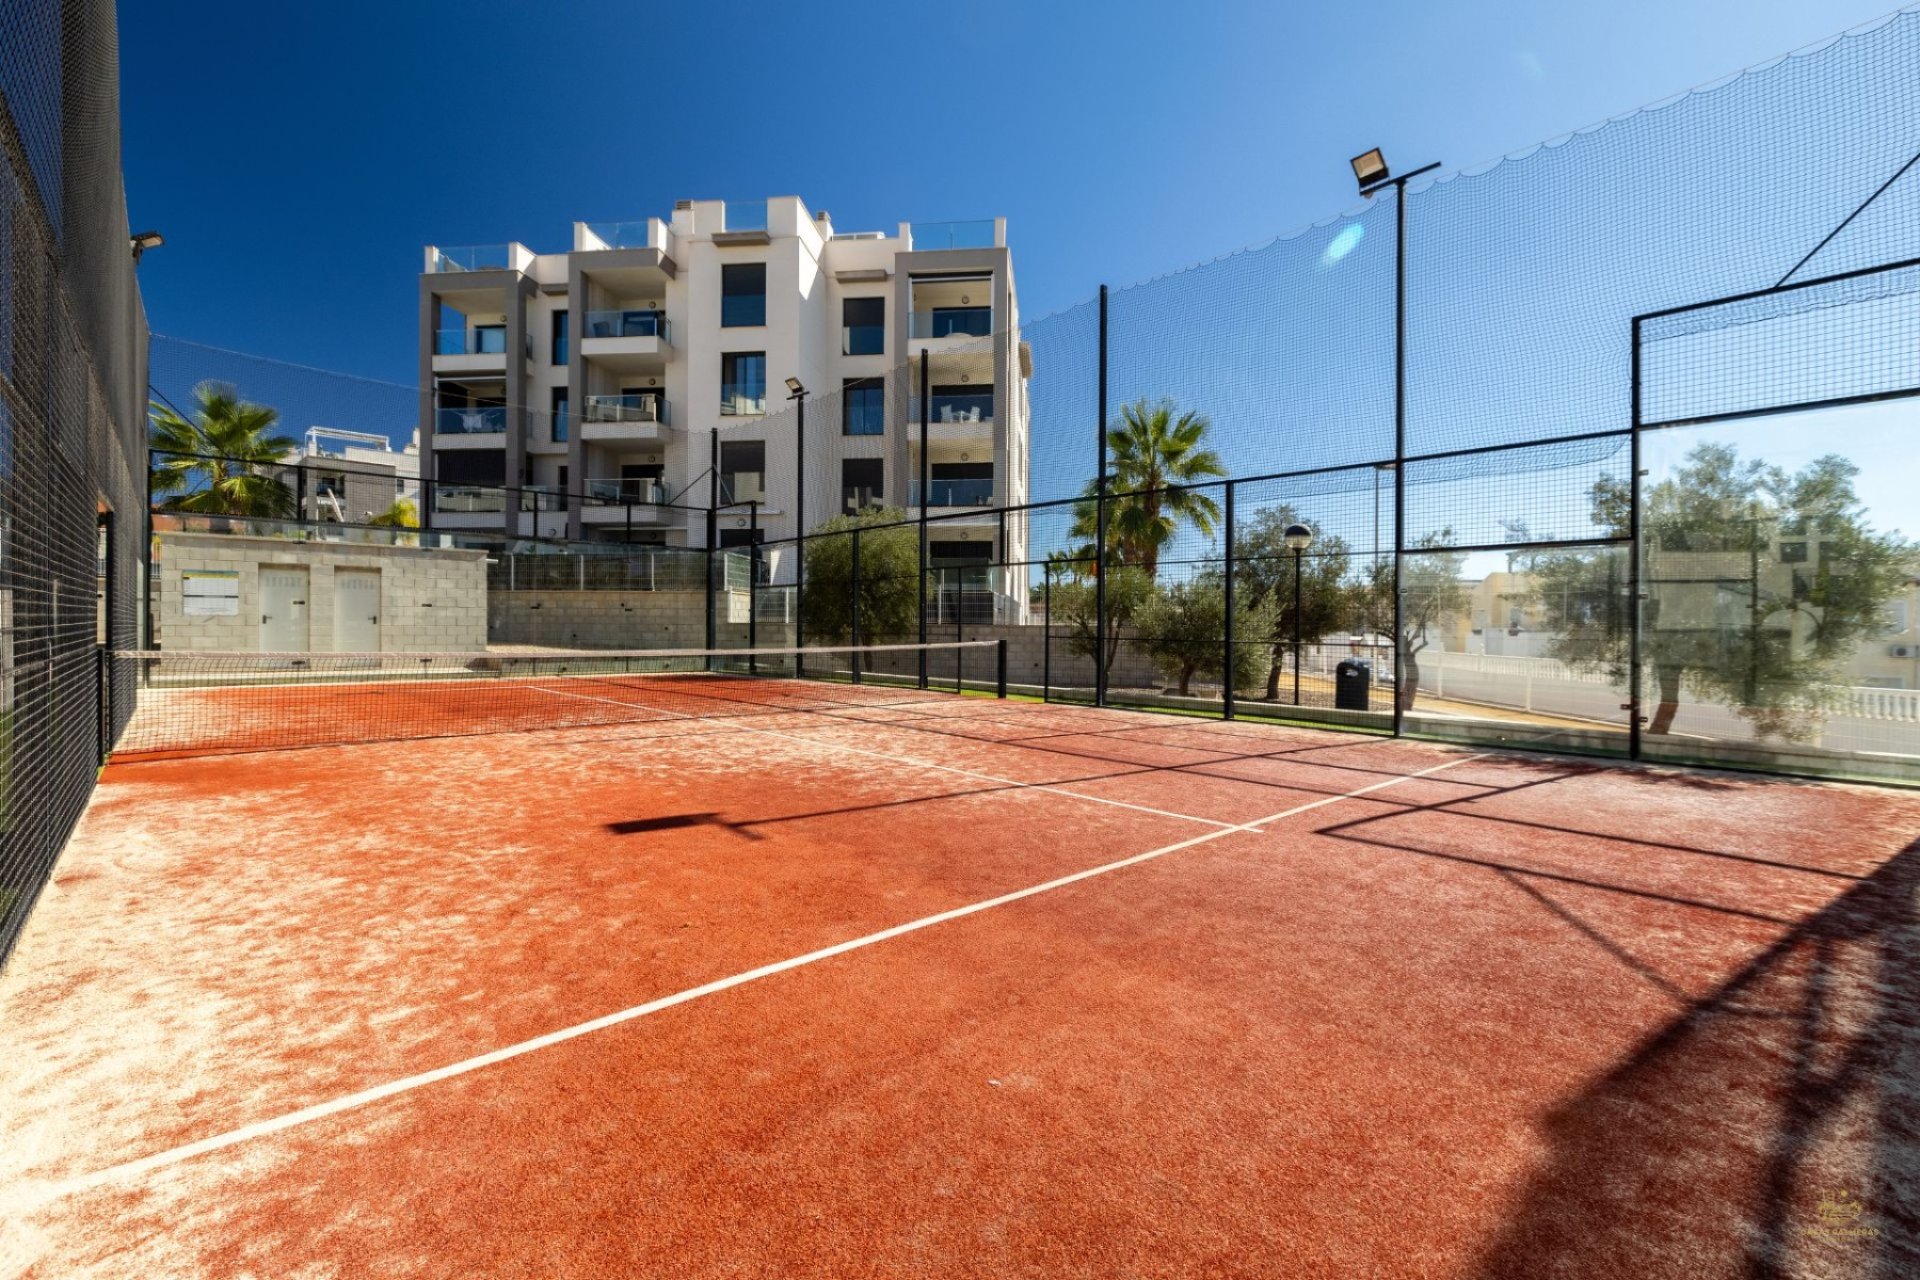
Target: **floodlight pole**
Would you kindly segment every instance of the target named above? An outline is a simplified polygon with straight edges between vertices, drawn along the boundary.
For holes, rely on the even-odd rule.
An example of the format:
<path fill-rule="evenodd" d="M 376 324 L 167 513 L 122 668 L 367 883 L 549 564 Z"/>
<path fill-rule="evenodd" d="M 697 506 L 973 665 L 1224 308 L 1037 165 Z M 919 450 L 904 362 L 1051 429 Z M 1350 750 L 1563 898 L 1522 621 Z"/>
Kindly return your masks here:
<path fill-rule="evenodd" d="M 1097 392 L 1098 438 L 1095 509 L 1096 519 L 1095 542 L 1095 706 L 1106 706 L 1108 682 L 1106 632 L 1108 457 L 1108 349 L 1108 287 L 1102 283 L 1099 293 L 1098 326 L 1098 388 Z"/>
<path fill-rule="evenodd" d="M 1362 190 L 1362 195 L 1369 198 L 1387 185 L 1396 188 L 1395 287 L 1395 368 L 1394 401 L 1395 435 L 1395 552 L 1393 562 L 1394 673 L 1392 731 L 1396 737 L 1404 731 L 1404 642 L 1403 568 L 1405 533 L 1406 388 L 1405 363 L 1405 312 L 1406 270 L 1405 266 L 1406 186 L 1413 179 L 1441 168 L 1439 161 L 1401 176 L 1388 178 Z"/>
<path fill-rule="evenodd" d="M 803 389 L 792 393 L 790 397 L 796 404 L 796 451 L 795 538 L 796 560 L 794 602 L 794 634 L 796 650 L 804 651 L 804 595 L 806 542 L 804 519 L 805 432 L 804 411 L 806 394 Z M 804 675 L 804 653 L 796 652 L 794 660 L 795 676 Z"/>

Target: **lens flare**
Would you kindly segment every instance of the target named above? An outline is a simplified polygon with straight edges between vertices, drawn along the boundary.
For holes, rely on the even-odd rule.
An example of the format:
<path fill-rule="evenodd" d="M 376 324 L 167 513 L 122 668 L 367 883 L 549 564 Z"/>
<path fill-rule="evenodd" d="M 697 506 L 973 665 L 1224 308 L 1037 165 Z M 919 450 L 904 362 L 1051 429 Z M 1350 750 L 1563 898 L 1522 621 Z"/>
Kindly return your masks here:
<path fill-rule="evenodd" d="M 1348 225 L 1337 233 L 1329 242 L 1323 252 L 1322 259 L 1323 265 L 1330 266 L 1337 263 L 1354 250 L 1364 238 L 1365 230 L 1363 225 L 1357 222 Z"/>

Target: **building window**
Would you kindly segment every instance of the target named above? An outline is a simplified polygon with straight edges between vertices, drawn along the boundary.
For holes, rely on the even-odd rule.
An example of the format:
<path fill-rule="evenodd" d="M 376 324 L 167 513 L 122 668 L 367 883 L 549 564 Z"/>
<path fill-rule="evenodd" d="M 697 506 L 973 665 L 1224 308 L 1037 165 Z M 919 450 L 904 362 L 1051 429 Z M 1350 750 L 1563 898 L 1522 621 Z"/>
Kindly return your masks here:
<path fill-rule="evenodd" d="M 566 365 L 569 360 L 569 338 L 570 332 L 569 313 L 564 310 L 556 310 L 552 317 L 551 363 L 555 365 Z"/>
<path fill-rule="evenodd" d="M 848 298 L 843 300 L 843 355 L 879 355 L 884 353 L 885 300 L 881 297 L 866 298 Z"/>
<path fill-rule="evenodd" d="M 742 327 L 765 325 L 766 264 L 749 264 L 727 264 L 722 267 L 721 327 Z"/>
<path fill-rule="evenodd" d="M 722 354 L 721 414 L 725 415 L 762 414 L 766 412 L 766 356 L 761 351 Z"/>
<path fill-rule="evenodd" d="M 848 514 L 855 514 L 868 508 L 884 506 L 883 483 L 884 467 L 883 460 L 878 458 L 850 458 L 842 460 L 842 510 Z"/>
<path fill-rule="evenodd" d="M 720 457 L 721 502 L 727 504 L 766 501 L 765 482 L 765 442 L 761 441 L 722 442 Z"/>
<path fill-rule="evenodd" d="M 884 379 L 878 378 L 844 380 L 842 398 L 843 434 L 851 436 L 878 436 L 884 433 L 885 408 L 884 399 Z"/>
<path fill-rule="evenodd" d="M 555 387 L 551 393 L 551 441 L 558 443 L 568 442 L 569 437 L 569 421 L 570 393 L 568 387 Z"/>
<path fill-rule="evenodd" d="M 474 354 L 504 354 L 506 350 L 506 329 L 504 324 L 487 324 L 473 326 L 472 349 Z"/>

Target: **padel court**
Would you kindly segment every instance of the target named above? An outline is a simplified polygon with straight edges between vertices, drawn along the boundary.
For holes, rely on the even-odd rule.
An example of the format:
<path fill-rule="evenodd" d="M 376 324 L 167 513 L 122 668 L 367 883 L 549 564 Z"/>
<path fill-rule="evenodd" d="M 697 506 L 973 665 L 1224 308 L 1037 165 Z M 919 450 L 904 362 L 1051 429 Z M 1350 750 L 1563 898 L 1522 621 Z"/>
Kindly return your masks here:
<path fill-rule="evenodd" d="M 29 1277 L 114 1276 L 1849 1276 L 1867 1256 L 1920 1268 L 1918 1148 L 1920 794 L 1676 770 L 1629 768 L 1269 725 L 1185 720 L 813 676 L 769 671 L 498 667 L 456 678 L 340 670 L 284 681 L 157 672 L 9 971 L 0 1084 L 10 1101 L 0 1264 Z"/>

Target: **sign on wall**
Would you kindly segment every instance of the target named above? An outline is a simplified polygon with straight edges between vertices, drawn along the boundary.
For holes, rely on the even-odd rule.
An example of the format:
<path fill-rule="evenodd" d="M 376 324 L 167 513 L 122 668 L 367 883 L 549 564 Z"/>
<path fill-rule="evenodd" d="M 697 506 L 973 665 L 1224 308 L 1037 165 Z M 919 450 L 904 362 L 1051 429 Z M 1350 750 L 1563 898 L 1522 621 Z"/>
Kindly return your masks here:
<path fill-rule="evenodd" d="M 183 596 L 183 614 L 190 616 L 236 616 L 239 611 L 239 575 L 237 570 L 184 570 L 182 574 Z"/>

